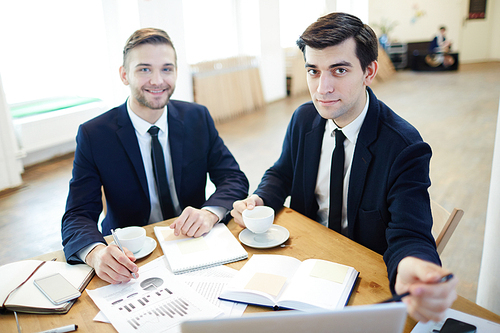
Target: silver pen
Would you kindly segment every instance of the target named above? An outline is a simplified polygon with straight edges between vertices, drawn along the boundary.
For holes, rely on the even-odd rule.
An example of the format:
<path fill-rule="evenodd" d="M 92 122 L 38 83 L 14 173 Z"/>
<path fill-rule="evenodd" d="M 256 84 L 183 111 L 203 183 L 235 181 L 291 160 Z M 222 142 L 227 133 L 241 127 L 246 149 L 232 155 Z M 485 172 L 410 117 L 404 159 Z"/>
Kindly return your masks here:
<path fill-rule="evenodd" d="M 119 248 L 122 252 L 124 255 L 125 253 L 119 241 L 118 237 L 114 231 L 114 229 L 111 229 L 112 236 L 115 243 Z M 134 273 L 130 271 L 130 272 L 135 280 L 138 277 Z"/>
<path fill-rule="evenodd" d="M 21 333 L 21 331 L 18 319 L 17 313 L 15 310 L 14 313 L 16 321 L 18 333 Z"/>

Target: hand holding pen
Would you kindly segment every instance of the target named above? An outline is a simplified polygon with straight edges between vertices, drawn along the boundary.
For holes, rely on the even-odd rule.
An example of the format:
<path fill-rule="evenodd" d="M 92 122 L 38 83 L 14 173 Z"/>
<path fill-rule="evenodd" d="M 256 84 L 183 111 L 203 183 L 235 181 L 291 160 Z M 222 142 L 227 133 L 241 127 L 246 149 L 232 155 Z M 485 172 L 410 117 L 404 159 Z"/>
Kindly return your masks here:
<path fill-rule="evenodd" d="M 94 268 L 96 275 L 104 281 L 112 284 L 127 283 L 133 276 L 130 272 L 133 272 L 137 278 L 138 266 L 132 261 L 135 261 L 132 253 L 123 255 L 123 251 L 119 248 L 118 244 L 108 246 L 102 243 L 95 246 L 85 258 L 85 262 L 90 266 Z"/>
<path fill-rule="evenodd" d="M 115 243 L 119 248 L 124 255 L 126 255 L 124 250 L 119 241 L 118 237 L 114 231 L 115 230 L 111 229 L 112 236 Z M 134 279 L 137 279 L 137 277 L 135 273 L 129 270 Z"/>
<path fill-rule="evenodd" d="M 408 296 L 411 294 L 409 291 L 402 294 L 396 295 L 395 295 L 392 297 L 381 302 L 379 303 L 384 303 L 397 302 L 401 301 L 404 297 Z M 443 283 L 447 282 L 448 281 L 454 277 L 455 276 L 451 273 L 449 274 L 444 276 L 436 282 L 436 284 Z"/>
<path fill-rule="evenodd" d="M 408 314 L 417 321 L 426 322 L 430 320 L 438 322 L 443 319 L 446 311 L 453 303 L 457 297 L 456 290 L 458 279 L 445 269 L 434 263 L 414 257 L 409 256 L 402 259 L 397 268 L 397 272 L 395 284 L 395 290 L 406 305 Z"/>

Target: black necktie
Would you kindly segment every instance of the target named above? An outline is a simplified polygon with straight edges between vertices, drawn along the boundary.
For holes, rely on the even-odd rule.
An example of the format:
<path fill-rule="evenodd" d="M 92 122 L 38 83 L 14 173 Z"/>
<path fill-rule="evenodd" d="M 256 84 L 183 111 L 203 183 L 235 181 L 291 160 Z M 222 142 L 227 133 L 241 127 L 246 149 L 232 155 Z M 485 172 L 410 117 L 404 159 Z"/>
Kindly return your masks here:
<path fill-rule="evenodd" d="M 158 135 L 159 129 L 157 126 L 151 126 L 148 131 L 150 134 L 152 139 L 151 144 L 151 155 L 153 167 L 153 171 L 155 179 L 161 207 L 163 219 L 168 219 L 176 216 L 173 206 L 169 188 L 163 151 L 162 147 L 158 139 Z"/>
<path fill-rule="evenodd" d="M 329 223 L 329 228 L 340 233 L 341 231 L 343 187 L 344 167 L 344 141 L 346 137 L 340 129 L 335 129 L 335 137 L 336 145 L 333 154 L 330 181 L 330 200 Z"/>

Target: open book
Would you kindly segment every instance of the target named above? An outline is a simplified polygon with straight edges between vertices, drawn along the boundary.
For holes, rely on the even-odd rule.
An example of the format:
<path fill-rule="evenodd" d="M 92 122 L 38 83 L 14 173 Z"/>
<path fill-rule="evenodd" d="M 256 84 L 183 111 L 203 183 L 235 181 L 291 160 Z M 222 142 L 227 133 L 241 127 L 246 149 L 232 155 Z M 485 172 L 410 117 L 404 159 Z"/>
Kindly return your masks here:
<path fill-rule="evenodd" d="M 181 235 L 177 236 L 174 235 L 174 230 L 169 227 L 154 227 L 154 231 L 172 272 L 176 274 L 223 264 L 246 259 L 248 255 L 244 248 L 229 230 L 225 224 L 219 223 L 212 228 L 210 232 L 203 236 L 196 238 L 189 237 Z"/>
<path fill-rule="evenodd" d="M 44 261 L 36 260 L 25 260 L 7 264 L 0 267 L 0 275 L 2 279 L 0 286 L 0 306 L 5 303 L 5 309 L 13 311 L 39 314 L 50 313 L 57 313 L 62 314 L 68 312 L 71 307 L 76 300 L 69 301 L 59 305 L 55 305 L 35 286 L 33 281 L 38 278 L 46 277 L 55 273 L 59 273 L 63 276 L 76 288 L 82 293 L 94 275 L 94 269 L 86 264 L 72 265 L 63 262 L 47 261 L 37 270 L 35 269 Z M 30 278 L 18 289 L 11 293 L 15 289 L 29 277 Z M 30 277 L 30 276 L 35 270 L 37 271 Z"/>
<path fill-rule="evenodd" d="M 340 309 L 346 305 L 359 274 L 354 268 L 324 260 L 314 259 L 309 259 L 302 262 L 292 257 L 279 255 L 259 255 L 255 254 L 236 275 L 231 283 L 224 288 L 219 297 L 221 299 L 276 308 L 283 308 L 307 311 L 312 311 L 320 309 Z"/>

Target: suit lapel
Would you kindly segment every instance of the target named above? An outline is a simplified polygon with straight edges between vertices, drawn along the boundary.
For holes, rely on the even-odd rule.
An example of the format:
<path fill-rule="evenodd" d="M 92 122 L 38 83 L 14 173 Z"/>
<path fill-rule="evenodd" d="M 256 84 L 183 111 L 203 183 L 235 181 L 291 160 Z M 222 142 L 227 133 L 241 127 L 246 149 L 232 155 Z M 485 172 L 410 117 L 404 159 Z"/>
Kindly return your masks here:
<path fill-rule="evenodd" d="M 372 155 L 368 148 L 376 139 L 379 125 L 379 112 L 378 101 L 369 87 L 367 87 L 369 94 L 369 107 L 364 121 L 361 127 L 358 137 L 353 158 L 349 183 L 347 214 L 348 222 L 348 236 L 352 237 L 364 188 L 367 173 L 372 159 Z"/>
<path fill-rule="evenodd" d="M 304 161 L 303 170 L 304 176 L 303 178 L 304 182 L 303 186 L 304 190 L 305 206 L 307 210 L 309 210 L 317 206 L 315 191 L 316 182 L 320 159 L 322 143 L 325 128 L 326 120 L 319 115 L 314 119 L 312 129 L 305 136 L 305 140 L 304 147 L 307 147 L 304 152 Z"/>
<path fill-rule="evenodd" d="M 179 201 L 181 201 L 181 187 L 180 187 L 182 180 L 182 165 L 183 157 L 184 129 L 184 124 L 181 113 L 180 114 L 179 109 L 174 106 L 172 102 L 169 102 L 168 105 L 168 139 L 170 150 L 172 164 L 176 189 L 178 195 Z M 182 202 L 180 202 L 181 206 L 182 206 Z"/>
<path fill-rule="evenodd" d="M 133 165 L 138 177 L 145 195 L 149 198 L 149 193 L 145 171 L 139 146 L 133 125 L 127 113 L 126 103 L 119 107 L 119 110 L 117 118 L 117 122 L 118 128 L 116 132 L 119 139 L 130 160 Z"/>

